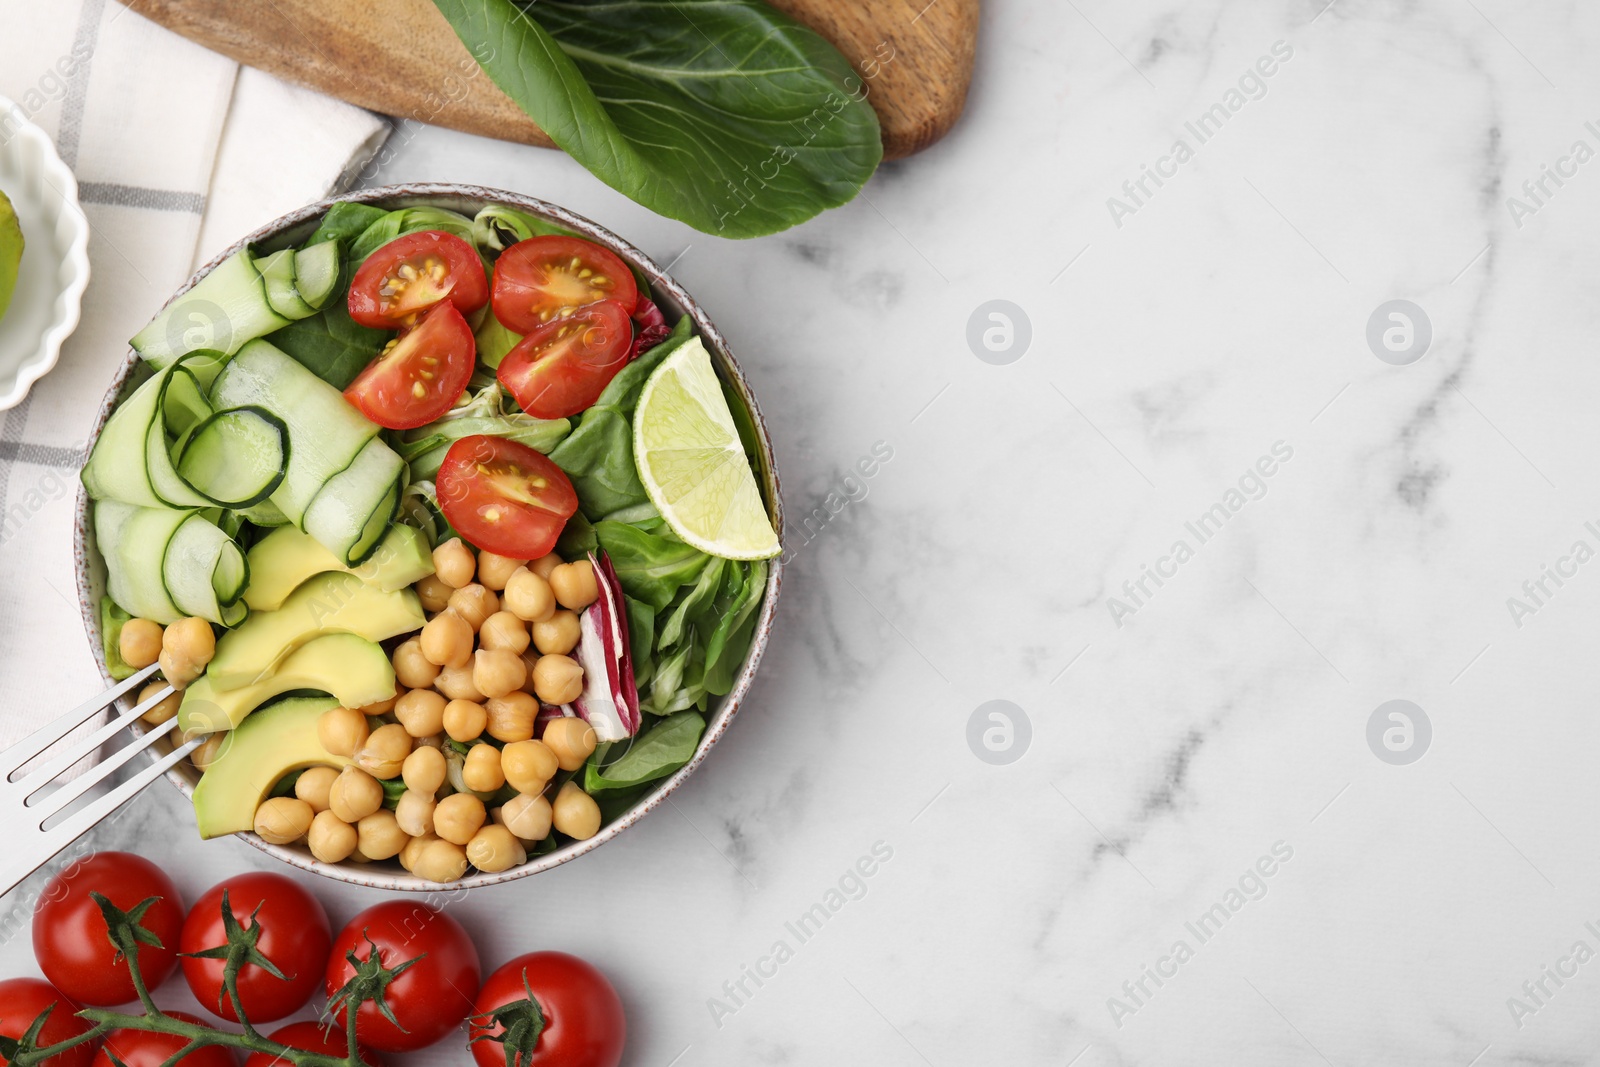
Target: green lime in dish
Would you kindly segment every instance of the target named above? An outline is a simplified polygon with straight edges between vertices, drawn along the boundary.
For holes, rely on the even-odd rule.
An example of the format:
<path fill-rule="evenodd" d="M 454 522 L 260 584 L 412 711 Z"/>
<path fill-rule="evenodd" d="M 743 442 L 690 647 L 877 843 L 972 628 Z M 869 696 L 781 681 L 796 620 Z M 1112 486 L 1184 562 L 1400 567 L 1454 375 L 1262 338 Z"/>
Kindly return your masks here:
<path fill-rule="evenodd" d="M 4 317 L 13 296 L 24 246 L 24 238 L 13 206 L 4 192 L 0 190 L 0 318 Z"/>

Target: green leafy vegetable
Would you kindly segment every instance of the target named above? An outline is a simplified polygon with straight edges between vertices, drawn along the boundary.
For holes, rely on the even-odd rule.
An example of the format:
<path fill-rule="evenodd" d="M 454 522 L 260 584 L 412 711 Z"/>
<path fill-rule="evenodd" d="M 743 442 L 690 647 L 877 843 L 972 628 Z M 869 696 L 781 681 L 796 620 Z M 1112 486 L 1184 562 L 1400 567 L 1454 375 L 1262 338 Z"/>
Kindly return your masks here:
<path fill-rule="evenodd" d="M 517 441 L 547 454 L 569 433 L 571 425 L 568 419 L 543 420 L 527 415 L 510 402 L 500 384 L 491 378 L 475 392 L 467 392 L 457 404 L 438 421 L 404 433 L 394 446 L 396 451 L 410 466 L 410 477 L 414 480 L 432 480 L 436 475 L 451 444 L 464 437 L 485 434 Z"/>
<path fill-rule="evenodd" d="M 658 611 L 667 607 L 680 587 L 695 581 L 712 557 L 678 540 L 667 531 L 649 532 L 628 524 L 603 520 L 593 526 L 599 543 L 608 555 L 626 595 L 646 603 Z"/>
<path fill-rule="evenodd" d="M 434 0 L 438 7 L 496 84 L 560 146 L 603 181 L 654 211 L 723 237 L 752 237 L 784 230 L 853 198 L 883 158 L 879 123 L 849 62 L 825 39 L 758 0 L 608 0 L 602 4 L 551 0 Z"/>
<path fill-rule="evenodd" d="M 456 212 L 434 207 L 412 207 L 385 212 L 369 224 L 350 245 L 349 262 L 357 266 L 378 249 L 399 237 L 411 233 L 426 230 L 436 230 L 454 235 L 470 243 L 473 239 L 473 221 Z"/>
<path fill-rule="evenodd" d="M 317 314 L 295 322 L 270 334 L 270 342 L 334 387 L 343 390 L 378 355 L 391 336 L 387 331 L 361 326 L 350 317 L 346 300 L 339 299 Z"/>
<path fill-rule="evenodd" d="M 120 651 L 120 635 L 124 625 L 132 619 L 131 615 L 115 604 L 109 596 L 103 596 L 100 603 L 100 625 L 105 659 L 109 673 L 114 680 L 121 681 L 131 676 L 137 671 L 122 658 Z"/>
<path fill-rule="evenodd" d="M 625 366 L 612 380 L 592 407 L 586 410 L 571 435 L 550 453 L 550 458 L 563 468 L 575 485 L 584 515 L 596 521 L 623 509 L 649 504 L 649 498 L 638 476 L 633 453 L 631 417 L 647 377 L 668 355 L 692 336 L 692 325 L 687 316 L 678 321 L 669 337 Z"/>
<path fill-rule="evenodd" d="M 695 711 L 684 711 L 665 718 L 636 738 L 625 754 L 603 768 L 591 761 L 585 769 L 584 791 L 594 794 L 627 789 L 656 780 L 676 771 L 692 758 L 706 725 L 704 718 Z"/>

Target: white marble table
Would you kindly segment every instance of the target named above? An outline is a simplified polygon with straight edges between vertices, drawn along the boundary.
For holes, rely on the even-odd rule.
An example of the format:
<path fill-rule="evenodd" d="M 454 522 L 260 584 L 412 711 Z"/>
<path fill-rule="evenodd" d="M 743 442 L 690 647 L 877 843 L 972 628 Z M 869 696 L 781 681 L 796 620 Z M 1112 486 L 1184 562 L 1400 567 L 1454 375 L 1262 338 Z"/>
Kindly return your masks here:
<path fill-rule="evenodd" d="M 1600 609 L 1600 448 L 1596 222 L 1600 220 L 1599 8 L 1471 0 L 1162 4 L 1008 2 L 986 11 L 977 78 L 964 122 L 927 155 L 885 167 L 858 201 L 790 233 L 749 243 L 722 242 L 645 213 L 558 155 L 425 128 L 402 128 L 373 181 L 460 180 L 537 194 L 605 222 L 671 268 L 719 320 L 766 405 L 794 524 L 781 621 L 753 697 L 725 742 L 670 806 L 590 858 L 450 905 L 498 961 L 532 946 L 579 951 L 615 977 L 631 1012 L 630 1065 L 861 1064 L 1483 1064 L 1596 1062 L 1600 1021 L 1600 865 L 1596 852 L 1593 618 Z M 95 840 L 158 857 L 190 892 L 266 860 L 240 843 L 195 844 L 177 793 L 160 787 Z M 1410 351 L 1403 329 L 1369 348 L 1368 319 L 1392 300 L 1412 301 Z M 1010 350 L 983 349 L 981 305 L 1015 304 Z M 339 920 L 371 901 L 362 890 L 318 887 Z M 25 935 L 0 946 L 0 971 L 30 970 Z M 405 1064 L 460 1064 L 444 1046 Z M 1010 724 L 977 709 L 1011 701 Z"/>

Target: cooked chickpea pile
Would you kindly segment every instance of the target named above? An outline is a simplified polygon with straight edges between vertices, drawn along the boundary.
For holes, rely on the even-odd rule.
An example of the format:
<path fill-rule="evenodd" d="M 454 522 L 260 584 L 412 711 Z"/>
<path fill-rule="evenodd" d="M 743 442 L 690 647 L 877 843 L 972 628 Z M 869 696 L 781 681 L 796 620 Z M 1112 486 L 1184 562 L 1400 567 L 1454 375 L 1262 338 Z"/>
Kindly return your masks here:
<path fill-rule="evenodd" d="M 396 859 L 416 876 L 435 882 L 455 882 L 471 867 L 491 874 L 525 863 L 528 850 L 555 830 L 573 839 L 588 839 L 601 828 L 600 807 L 573 779 L 549 795 L 557 773 L 579 771 L 597 746 L 594 731 L 578 717 L 553 719 L 535 738 L 540 703 L 568 704 L 583 691 L 583 670 L 571 654 L 580 641 L 578 613 L 598 599 L 597 579 L 588 560 L 565 563 L 555 554 L 531 562 L 474 552 L 457 538 L 433 550 L 434 574 L 414 585 L 429 619 L 420 632 L 400 642 L 391 655 L 398 685 L 393 698 L 360 709 L 333 708 L 318 721 L 319 741 L 327 752 L 354 760 L 345 769 L 309 768 L 295 782 L 294 795 L 267 799 L 256 812 L 254 830 L 274 845 L 304 841 L 316 858 L 328 863 Z"/>

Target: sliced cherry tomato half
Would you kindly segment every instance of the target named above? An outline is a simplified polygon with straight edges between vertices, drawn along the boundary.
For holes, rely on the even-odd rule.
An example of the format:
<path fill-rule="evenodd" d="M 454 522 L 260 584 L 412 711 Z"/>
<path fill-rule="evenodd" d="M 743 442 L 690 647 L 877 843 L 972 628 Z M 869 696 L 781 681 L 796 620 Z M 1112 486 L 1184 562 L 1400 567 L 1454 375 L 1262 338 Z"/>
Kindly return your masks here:
<path fill-rule="evenodd" d="M 592 406 L 609 383 L 632 356 L 632 324 L 623 306 L 613 301 L 603 301 L 574 312 L 570 317 L 553 320 L 533 330 L 506 355 L 497 370 L 497 377 L 527 413 L 537 418 L 554 419 L 574 415 Z"/>
<path fill-rule="evenodd" d="M 427 310 L 447 299 L 463 314 L 469 314 L 484 306 L 489 296 L 484 266 L 474 247 L 459 237 L 439 231 L 420 231 L 397 238 L 370 254 L 356 273 L 347 298 L 350 315 L 358 323 L 375 328 L 392 329 L 411 325 Z"/>
<path fill-rule="evenodd" d="M 445 518 L 473 547 L 520 560 L 541 558 L 553 549 L 568 519 L 577 511 L 577 495 L 566 473 L 552 461 L 530 447 L 508 439 L 479 435 L 458 439 L 449 449 L 436 477 L 437 496 Z"/>
<path fill-rule="evenodd" d="M 632 272 L 616 254 L 587 240 L 562 236 L 540 236 L 521 241 L 506 250 L 495 263 L 492 300 L 495 315 L 508 329 L 527 335 L 541 325 L 598 301 L 615 300 L 631 316 L 637 304 L 638 292 Z"/>
<path fill-rule="evenodd" d="M 346 389 L 343 395 L 369 419 L 389 429 L 408 429 L 422 426 L 441 417 L 461 397 L 473 373 L 476 357 L 476 340 L 470 327 L 456 306 L 446 302 L 429 311 L 419 324 L 394 338 Z"/>

